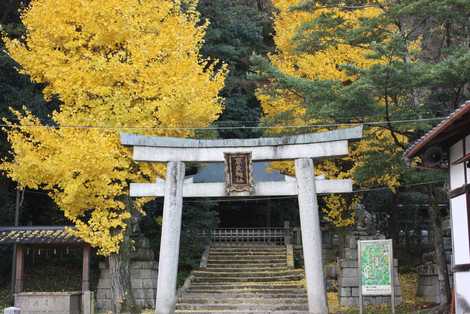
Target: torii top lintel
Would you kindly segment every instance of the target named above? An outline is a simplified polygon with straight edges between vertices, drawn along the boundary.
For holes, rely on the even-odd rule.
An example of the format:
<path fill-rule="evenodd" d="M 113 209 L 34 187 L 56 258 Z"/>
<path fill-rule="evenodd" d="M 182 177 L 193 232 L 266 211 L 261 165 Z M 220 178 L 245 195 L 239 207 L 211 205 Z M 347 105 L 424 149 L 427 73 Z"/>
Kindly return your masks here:
<path fill-rule="evenodd" d="M 357 140 L 362 138 L 362 126 L 347 128 L 331 131 L 273 138 L 241 139 L 225 139 L 207 140 L 150 136 L 121 133 L 121 144 L 134 147 L 133 160 L 140 161 L 167 162 L 167 161 L 220 162 L 224 161 L 224 153 L 243 152 L 252 152 L 252 160 L 260 161 L 265 160 L 283 160 L 301 158 L 314 158 L 318 159 L 331 157 L 344 156 L 348 154 L 348 140 Z"/>

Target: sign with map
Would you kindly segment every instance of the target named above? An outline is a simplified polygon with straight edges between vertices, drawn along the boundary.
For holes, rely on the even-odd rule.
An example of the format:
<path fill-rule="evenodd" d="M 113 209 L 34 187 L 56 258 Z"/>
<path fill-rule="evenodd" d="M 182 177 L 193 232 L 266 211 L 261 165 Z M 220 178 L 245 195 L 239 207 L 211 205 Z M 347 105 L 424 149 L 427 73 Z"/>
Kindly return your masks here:
<path fill-rule="evenodd" d="M 392 295 L 392 290 L 393 280 L 392 273 L 393 257 L 392 240 L 367 240 L 363 241 L 358 241 L 358 254 L 360 274 L 361 291 L 362 295 Z"/>

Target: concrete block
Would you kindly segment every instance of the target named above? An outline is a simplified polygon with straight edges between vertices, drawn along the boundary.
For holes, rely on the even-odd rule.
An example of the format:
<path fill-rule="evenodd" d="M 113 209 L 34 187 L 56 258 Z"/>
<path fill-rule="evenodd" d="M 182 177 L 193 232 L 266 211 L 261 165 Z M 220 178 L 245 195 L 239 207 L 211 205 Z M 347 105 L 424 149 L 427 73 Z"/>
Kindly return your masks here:
<path fill-rule="evenodd" d="M 107 289 L 105 288 L 110 289 L 111 287 L 111 280 L 109 279 L 104 278 L 100 278 L 99 282 L 98 283 L 97 288 L 98 288 Z"/>
<path fill-rule="evenodd" d="M 142 282 L 142 287 L 146 289 L 152 289 L 157 287 L 155 286 L 154 285 L 154 281 L 151 279 L 143 279 Z"/>
<path fill-rule="evenodd" d="M 351 295 L 351 288 L 348 287 L 344 288 L 344 287 L 340 289 L 339 293 L 340 297 L 350 297 Z"/>
<path fill-rule="evenodd" d="M 342 273 L 342 277 L 357 277 L 358 275 L 358 268 L 343 268 Z"/>
<path fill-rule="evenodd" d="M 131 279 L 131 285 L 133 289 L 143 288 L 143 281 L 140 279 L 135 279 L 133 276 Z"/>
<path fill-rule="evenodd" d="M 355 249 L 347 248 L 346 247 L 344 252 L 345 254 L 345 258 L 351 260 L 357 260 L 357 250 Z"/>
<path fill-rule="evenodd" d="M 373 305 L 377 304 L 375 302 L 375 298 L 373 297 L 365 296 L 367 297 L 363 297 L 363 303 L 365 306 L 369 305 Z"/>
<path fill-rule="evenodd" d="M 144 299 L 145 297 L 143 289 L 139 288 L 140 289 L 132 289 L 132 290 L 134 297 L 134 298 L 139 299 Z"/>
<path fill-rule="evenodd" d="M 339 282 L 339 286 L 342 287 L 355 287 L 359 286 L 359 281 L 357 276 L 353 277 L 342 277 Z"/>
<path fill-rule="evenodd" d="M 96 302 L 96 306 L 97 310 L 102 311 L 106 311 L 111 310 L 112 306 L 111 300 L 97 300 Z"/>
<path fill-rule="evenodd" d="M 355 302 L 355 298 L 351 297 L 341 297 L 340 300 L 340 304 L 343 306 L 353 306 L 357 304 L 359 302 Z"/>
<path fill-rule="evenodd" d="M 21 309 L 16 307 L 9 307 L 4 309 L 4 314 L 21 314 Z"/>
<path fill-rule="evenodd" d="M 56 313 L 71 314 L 80 314 L 81 296 L 81 292 L 23 292 L 15 294 L 15 306 L 21 309 L 22 314 Z"/>
<path fill-rule="evenodd" d="M 340 260 L 340 268 L 357 268 L 358 266 L 358 265 L 357 261 L 347 260 Z"/>

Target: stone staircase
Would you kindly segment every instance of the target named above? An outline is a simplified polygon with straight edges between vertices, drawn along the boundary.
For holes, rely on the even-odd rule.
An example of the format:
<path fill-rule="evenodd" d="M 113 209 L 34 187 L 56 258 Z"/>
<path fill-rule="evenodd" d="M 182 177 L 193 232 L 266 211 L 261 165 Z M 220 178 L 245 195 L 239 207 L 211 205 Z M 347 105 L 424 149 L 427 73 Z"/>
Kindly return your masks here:
<path fill-rule="evenodd" d="M 308 313 L 308 309 L 303 269 L 292 269 L 287 267 L 287 251 L 285 246 L 248 244 L 240 245 L 232 244 L 228 246 L 211 245 L 207 262 L 207 267 L 193 271 L 191 281 L 182 292 L 177 301 L 175 313 L 207 314 L 218 313 L 230 314 L 251 313 L 268 313 L 287 314 Z"/>

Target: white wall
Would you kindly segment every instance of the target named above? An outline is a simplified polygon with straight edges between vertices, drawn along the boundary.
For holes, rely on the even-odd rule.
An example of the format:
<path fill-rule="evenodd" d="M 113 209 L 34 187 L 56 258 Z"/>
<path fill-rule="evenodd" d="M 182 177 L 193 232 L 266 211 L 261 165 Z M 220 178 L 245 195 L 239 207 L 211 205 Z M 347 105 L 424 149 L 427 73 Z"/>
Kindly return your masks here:
<path fill-rule="evenodd" d="M 469 223 L 468 218 L 467 197 L 466 192 L 450 200 L 452 223 L 452 233 L 454 253 L 454 265 L 470 264 L 470 254 Z M 453 166 L 452 163 L 470 152 L 470 135 L 450 147 L 449 153 L 450 173 L 450 190 L 454 190 L 463 186 L 469 183 L 470 175 L 470 169 L 466 167 L 466 163 L 461 163 Z M 454 278 L 456 290 L 456 314 L 470 314 L 470 271 L 461 272 L 454 272 Z M 467 180 L 464 178 L 467 173 Z"/>
<path fill-rule="evenodd" d="M 470 153 L 470 135 L 466 137 L 466 149 L 465 153 L 468 154 Z M 470 183 L 470 168 L 466 167 L 467 177 L 467 184 Z M 470 161 L 467 161 L 467 164 L 470 164 Z"/>
<path fill-rule="evenodd" d="M 452 224 L 454 247 L 454 263 L 457 265 L 470 263 L 469 229 L 468 221 L 466 193 L 452 199 L 451 200 L 451 206 Z"/>
<path fill-rule="evenodd" d="M 456 298 L 456 314 L 466 314 L 470 313 L 470 272 L 458 272 L 454 274 L 456 283 L 456 288 L 455 292 Z"/>
<path fill-rule="evenodd" d="M 454 166 L 452 163 L 463 156 L 463 145 L 462 140 L 456 143 L 450 147 L 449 155 L 450 169 L 450 189 L 453 190 L 462 186 L 465 184 L 465 175 L 464 173 L 465 169 L 463 163 L 458 164 Z"/>

